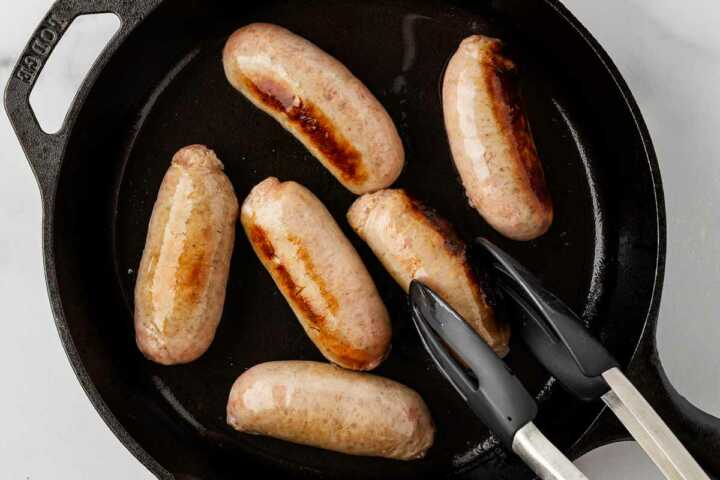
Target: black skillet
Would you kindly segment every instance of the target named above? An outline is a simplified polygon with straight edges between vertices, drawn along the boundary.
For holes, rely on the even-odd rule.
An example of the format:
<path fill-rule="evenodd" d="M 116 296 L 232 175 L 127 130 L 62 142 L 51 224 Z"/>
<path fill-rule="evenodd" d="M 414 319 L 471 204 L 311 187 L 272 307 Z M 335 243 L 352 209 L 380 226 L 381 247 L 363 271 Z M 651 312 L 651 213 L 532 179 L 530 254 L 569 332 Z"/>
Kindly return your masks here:
<path fill-rule="evenodd" d="M 343 220 L 353 198 L 293 138 L 230 87 L 221 70 L 221 47 L 232 30 L 256 20 L 278 23 L 307 38 L 345 63 L 377 96 L 395 120 L 407 150 L 407 166 L 398 183 L 451 219 L 465 239 L 485 235 L 542 276 L 547 286 L 579 312 L 690 451 L 710 472 L 720 472 L 720 422 L 694 408 L 669 385 L 657 357 L 655 334 L 665 258 L 665 214 L 659 173 L 651 142 L 635 102 L 612 62 L 589 34 L 557 0 L 446 2 L 425 0 L 264 2 L 249 4 L 216 0 L 58 0 L 33 36 L 14 71 L 6 93 L 6 109 L 39 182 L 44 208 L 44 251 L 49 292 L 58 330 L 76 374 L 102 418 L 138 459 L 160 478 L 237 479 L 256 471 L 309 478 L 437 478 L 457 474 L 471 478 L 525 479 L 532 476 L 516 457 L 498 446 L 430 363 L 411 324 L 404 295 Z M 233 432 L 225 423 L 225 401 L 233 379 L 257 362 L 285 359 L 321 359 L 239 231 L 223 319 L 213 346 L 200 360 L 185 366 L 161 367 L 144 360 L 135 346 L 131 319 L 133 286 L 154 198 L 173 152 L 190 143 L 206 143 L 218 152 L 241 199 L 254 184 L 270 175 L 302 182 L 324 201 L 363 256 L 394 319 L 393 353 L 376 373 L 401 381 L 423 394 L 437 423 L 436 443 L 424 460 L 406 462 L 352 457 Z M 443 126 L 439 88 L 445 63 L 463 37 L 476 32 L 502 37 L 522 69 L 523 96 L 555 203 L 556 219 L 549 233 L 530 243 L 508 241 L 494 233 L 468 205 L 452 165 Z M 124 23 L 86 79 L 59 134 L 43 134 L 28 103 L 29 93 L 54 46 L 76 15 L 114 11 Z M 572 457 L 629 436 L 600 404 L 582 404 L 557 387 L 517 341 L 508 360 L 524 382 L 540 399 L 539 428 Z"/>

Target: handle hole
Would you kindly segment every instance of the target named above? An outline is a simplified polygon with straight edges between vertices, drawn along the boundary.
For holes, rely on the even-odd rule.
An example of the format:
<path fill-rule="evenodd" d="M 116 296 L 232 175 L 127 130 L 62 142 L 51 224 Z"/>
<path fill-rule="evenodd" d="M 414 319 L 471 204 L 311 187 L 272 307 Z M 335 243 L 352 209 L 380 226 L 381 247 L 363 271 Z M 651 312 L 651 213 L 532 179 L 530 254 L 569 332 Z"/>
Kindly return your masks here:
<path fill-rule="evenodd" d="M 57 133 L 61 129 L 72 102 L 81 84 L 102 51 L 121 26 L 121 21 L 115 14 L 106 13 L 80 16 L 71 24 L 45 65 L 30 96 L 30 105 L 36 116 L 43 131 L 49 134 Z"/>

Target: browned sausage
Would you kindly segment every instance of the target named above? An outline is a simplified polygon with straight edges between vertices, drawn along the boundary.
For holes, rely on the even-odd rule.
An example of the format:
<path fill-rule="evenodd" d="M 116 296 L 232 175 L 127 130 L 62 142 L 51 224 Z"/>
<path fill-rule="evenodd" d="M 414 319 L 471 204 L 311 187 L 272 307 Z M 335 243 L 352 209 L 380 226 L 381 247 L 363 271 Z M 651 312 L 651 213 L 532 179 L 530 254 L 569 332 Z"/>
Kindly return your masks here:
<path fill-rule="evenodd" d="M 229 39 L 224 49 L 224 67 L 229 82 L 259 108 L 269 114 L 306 146 L 313 155 L 350 191 L 360 194 L 384 188 L 392 184 L 401 172 L 404 164 L 404 150 L 395 126 L 388 114 L 371 92 L 342 64 L 310 42 L 279 26 L 269 24 L 255 23 L 237 30 Z"/>
<path fill-rule="evenodd" d="M 513 79 L 515 65 L 502 55 L 502 43 L 498 40 L 474 34 L 463 41 L 449 63 L 444 77 L 443 90 L 443 106 L 446 128 L 454 160 L 471 203 L 491 226 L 507 237 L 518 240 L 534 239 L 547 231 L 553 220 L 553 207 L 545 182 L 543 170 L 524 114 L 516 98 L 517 94 Z"/>
<path fill-rule="evenodd" d="M 223 172 L 223 165 L 212 151 L 201 145 L 193 145 L 182 149 L 175 155 L 161 185 L 150 222 L 145 247 L 139 268 L 135 291 L 135 324 L 137 345 L 147 358 L 163 364 L 187 363 L 201 356 L 211 344 L 222 314 L 230 262 L 234 243 L 238 204 L 232 185 Z"/>
<path fill-rule="evenodd" d="M 404 190 L 389 189 L 362 196 L 352 205 L 347 215 L 350 225 L 370 247 L 399 285 L 407 292 L 412 279 L 421 280 L 440 294 L 500 356 L 507 354 L 510 331 L 507 325 L 497 320 L 482 288 L 466 257 L 466 247 L 448 223 L 434 212 L 409 196 Z"/>
<path fill-rule="evenodd" d="M 230 393 L 227 410 L 227 421 L 234 428 L 243 432 L 270 436 L 293 442 L 355 455 L 376 456 L 405 460 L 422 458 L 433 443 L 434 426 L 426 404 L 419 395 L 408 387 L 387 379 L 365 373 L 347 371 L 328 364 L 303 361 L 285 361 L 260 364 L 248 370 L 236 380 Z"/>
<path fill-rule="evenodd" d="M 390 349 L 391 329 L 388 313 L 369 274 L 357 253 L 322 203 L 306 188 L 294 182 L 281 182 L 271 177 L 257 185 L 242 205 L 241 221 L 256 253 L 278 286 L 307 333 L 326 358 L 344 367 L 359 370 L 372 370 L 386 357 Z"/>

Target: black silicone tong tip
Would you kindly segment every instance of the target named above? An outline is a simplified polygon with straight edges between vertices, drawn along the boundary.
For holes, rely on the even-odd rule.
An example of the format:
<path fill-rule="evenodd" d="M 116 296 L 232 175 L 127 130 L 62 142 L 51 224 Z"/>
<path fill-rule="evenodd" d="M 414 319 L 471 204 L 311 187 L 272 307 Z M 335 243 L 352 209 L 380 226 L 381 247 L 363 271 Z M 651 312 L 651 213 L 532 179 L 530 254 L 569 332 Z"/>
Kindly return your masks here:
<path fill-rule="evenodd" d="M 617 362 L 597 340 L 591 336 L 577 315 L 562 301 L 542 286 L 538 279 L 509 255 L 485 238 L 478 238 L 475 243 L 491 260 L 492 265 L 497 273 L 497 285 L 518 305 L 525 315 L 525 320 L 516 327 L 525 342 L 537 358 L 560 383 L 577 396 L 585 400 L 597 399 L 610 389 L 601 376 L 605 371 L 618 366 Z"/>
<path fill-rule="evenodd" d="M 447 303 L 428 287 L 417 281 L 412 281 L 410 288 L 410 302 L 413 320 L 424 345 L 437 367 L 460 394 L 479 418 L 491 429 L 506 446 L 512 449 L 512 441 L 516 432 L 535 418 L 537 411 L 535 401 L 506 365 L 485 342 L 465 322 Z M 448 348 L 466 363 L 474 378 L 454 359 Z"/>

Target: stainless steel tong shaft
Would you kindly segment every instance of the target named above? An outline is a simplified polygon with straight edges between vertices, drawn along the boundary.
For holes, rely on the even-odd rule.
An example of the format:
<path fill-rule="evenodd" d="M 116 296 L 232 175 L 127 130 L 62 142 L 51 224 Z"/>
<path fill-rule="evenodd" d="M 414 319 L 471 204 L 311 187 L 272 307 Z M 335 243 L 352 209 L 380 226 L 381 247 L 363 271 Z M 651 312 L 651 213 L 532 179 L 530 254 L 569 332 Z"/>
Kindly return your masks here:
<path fill-rule="evenodd" d="M 603 373 L 603 377 L 612 389 L 602 397 L 604 401 L 647 454 L 669 480 L 710 480 L 706 474 L 673 433 L 645 399 L 619 369 L 614 368 Z"/>
<path fill-rule="evenodd" d="M 513 451 L 543 480 L 588 480 L 586 476 L 566 457 L 546 438 L 534 424 L 530 422 L 519 430 L 515 435 L 512 446 Z"/>

